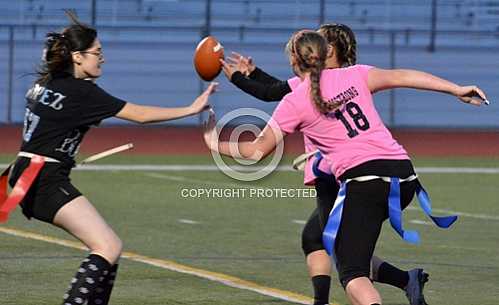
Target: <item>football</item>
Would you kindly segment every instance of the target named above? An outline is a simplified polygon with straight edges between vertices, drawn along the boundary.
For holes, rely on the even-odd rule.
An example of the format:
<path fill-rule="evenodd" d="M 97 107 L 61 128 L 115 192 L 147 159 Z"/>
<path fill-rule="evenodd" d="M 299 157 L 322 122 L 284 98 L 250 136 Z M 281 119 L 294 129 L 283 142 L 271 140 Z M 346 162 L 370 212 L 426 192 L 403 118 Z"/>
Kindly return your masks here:
<path fill-rule="evenodd" d="M 214 36 L 208 36 L 199 42 L 196 48 L 194 55 L 194 66 L 197 72 L 202 79 L 206 81 L 210 81 L 217 77 L 223 67 L 219 60 L 224 58 L 224 51 L 223 47 Z"/>

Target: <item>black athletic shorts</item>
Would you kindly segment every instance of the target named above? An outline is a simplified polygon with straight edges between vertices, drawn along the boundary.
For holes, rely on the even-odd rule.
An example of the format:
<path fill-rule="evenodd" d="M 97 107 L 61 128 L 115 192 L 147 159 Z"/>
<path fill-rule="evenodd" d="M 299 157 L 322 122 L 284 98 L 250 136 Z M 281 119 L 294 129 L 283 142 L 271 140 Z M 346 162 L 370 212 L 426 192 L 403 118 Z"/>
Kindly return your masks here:
<path fill-rule="evenodd" d="M 72 167 L 59 163 L 46 162 L 21 204 L 23 214 L 29 219 L 34 218 L 45 222 L 52 223 L 55 215 L 60 208 L 72 200 L 82 195 L 80 191 L 71 184 L 69 176 Z M 13 187 L 25 169 L 29 166 L 30 158 L 21 157 L 17 159 L 9 179 L 10 186 Z"/>

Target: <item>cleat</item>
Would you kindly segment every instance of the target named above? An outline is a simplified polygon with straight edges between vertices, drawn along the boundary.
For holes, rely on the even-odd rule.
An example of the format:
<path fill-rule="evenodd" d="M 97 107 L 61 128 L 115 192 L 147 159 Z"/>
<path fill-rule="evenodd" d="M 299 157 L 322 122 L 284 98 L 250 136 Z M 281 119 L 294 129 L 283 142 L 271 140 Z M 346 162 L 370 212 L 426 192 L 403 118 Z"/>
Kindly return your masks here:
<path fill-rule="evenodd" d="M 428 281 L 429 275 L 422 270 L 424 269 L 413 269 L 408 271 L 409 275 L 409 281 L 406 288 L 404 289 L 410 305 L 428 305 L 425 300 L 423 293 L 424 285 Z"/>

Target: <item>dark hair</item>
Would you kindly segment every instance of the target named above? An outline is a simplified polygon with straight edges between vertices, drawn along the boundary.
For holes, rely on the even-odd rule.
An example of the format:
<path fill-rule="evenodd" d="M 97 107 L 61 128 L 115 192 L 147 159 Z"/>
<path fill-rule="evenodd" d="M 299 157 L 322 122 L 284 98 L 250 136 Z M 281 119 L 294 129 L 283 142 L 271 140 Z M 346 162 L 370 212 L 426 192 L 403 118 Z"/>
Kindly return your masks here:
<path fill-rule="evenodd" d="M 323 100 L 321 95 L 320 82 L 321 73 L 325 68 L 325 64 L 328 52 L 328 44 L 324 37 L 315 31 L 305 30 L 294 34 L 288 43 L 287 48 L 289 55 L 293 57 L 295 61 L 294 66 L 295 64 L 300 73 L 309 72 L 310 74 L 311 92 L 310 90 L 311 98 L 318 110 L 322 113 L 326 113 L 336 108 L 338 105 L 334 103 L 330 103 Z"/>
<path fill-rule="evenodd" d="M 356 51 L 357 45 L 354 33 L 349 27 L 343 24 L 332 23 L 322 25 L 317 31 L 324 36 L 329 44 L 334 47 L 337 55 L 338 62 L 342 67 L 347 66 L 356 65 Z"/>
<path fill-rule="evenodd" d="M 66 14 L 70 20 L 71 24 L 60 33 L 54 32 L 50 32 L 46 34 L 45 47 L 43 51 L 42 62 L 37 72 L 38 76 L 39 76 L 35 83 L 45 84 L 51 79 L 53 75 L 62 72 L 72 72 L 73 65 L 72 52 L 85 50 L 91 47 L 97 37 L 97 31 L 93 28 L 79 22 L 75 13 L 71 11 L 65 11 Z"/>

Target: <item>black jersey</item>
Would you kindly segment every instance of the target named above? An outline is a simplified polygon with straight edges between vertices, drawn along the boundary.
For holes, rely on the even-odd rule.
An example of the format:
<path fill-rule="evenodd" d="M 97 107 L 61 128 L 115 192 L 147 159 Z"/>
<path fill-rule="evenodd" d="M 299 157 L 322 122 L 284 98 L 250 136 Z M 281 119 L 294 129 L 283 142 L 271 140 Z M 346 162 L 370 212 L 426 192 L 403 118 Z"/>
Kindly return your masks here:
<path fill-rule="evenodd" d="M 82 139 L 91 126 L 99 124 L 101 120 L 114 116 L 123 108 L 126 102 L 111 96 L 90 80 L 77 79 L 67 73 L 57 75 L 45 85 L 35 84 L 26 94 L 27 103 L 24 121 L 23 139 L 21 151 L 33 153 L 53 158 L 71 166 L 75 164 L 74 158 L 78 151 Z"/>

